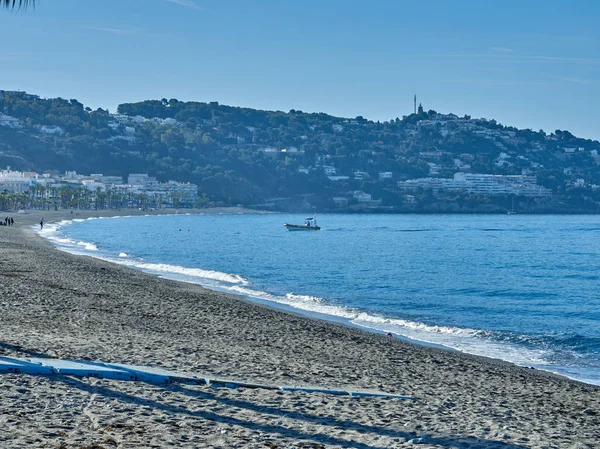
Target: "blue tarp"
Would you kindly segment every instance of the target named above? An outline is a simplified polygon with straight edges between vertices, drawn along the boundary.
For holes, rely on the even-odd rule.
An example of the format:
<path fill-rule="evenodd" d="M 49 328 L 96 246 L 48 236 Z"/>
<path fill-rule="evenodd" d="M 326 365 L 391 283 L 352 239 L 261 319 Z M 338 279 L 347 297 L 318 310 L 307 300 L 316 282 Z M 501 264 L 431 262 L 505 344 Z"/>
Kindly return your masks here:
<path fill-rule="evenodd" d="M 70 375 L 80 377 L 90 377 L 126 381 L 138 381 L 156 384 L 166 384 L 176 382 L 200 384 L 218 388 L 244 388 L 277 390 L 291 392 L 321 393 L 326 394 L 359 397 L 374 397 L 404 399 L 417 399 L 407 396 L 390 394 L 382 392 L 356 392 L 315 387 L 289 386 L 275 386 L 193 376 L 153 367 L 97 362 L 43 358 L 26 358 L 0 357 L 0 373 L 21 373 L 33 375 Z"/>

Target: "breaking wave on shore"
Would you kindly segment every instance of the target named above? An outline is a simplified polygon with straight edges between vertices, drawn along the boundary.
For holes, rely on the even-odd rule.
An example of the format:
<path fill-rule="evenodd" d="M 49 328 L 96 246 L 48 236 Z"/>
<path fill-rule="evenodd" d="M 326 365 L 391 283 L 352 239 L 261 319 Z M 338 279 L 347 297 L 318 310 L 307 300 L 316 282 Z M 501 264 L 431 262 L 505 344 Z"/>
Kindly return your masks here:
<path fill-rule="evenodd" d="M 315 317 L 360 327 L 372 331 L 390 334 L 416 342 L 436 345 L 471 354 L 503 360 L 524 366 L 529 366 L 556 372 L 589 383 L 600 384 L 600 378 L 589 374 L 584 362 L 586 352 L 597 354 L 600 350 L 600 340 L 571 333 L 550 333 L 542 334 L 482 329 L 443 325 L 404 318 L 357 307 L 341 304 L 338 300 L 293 292 L 275 293 L 268 288 L 257 288 L 253 281 L 237 274 L 167 263 L 158 263 L 156 258 L 152 261 L 145 260 L 129 251 L 107 251 L 102 248 L 102 241 L 90 242 L 70 237 L 69 228 L 72 221 L 66 220 L 58 223 L 46 225 L 39 233 L 52 242 L 60 249 L 75 254 L 90 256 L 178 281 L 193 283 L 207 288 L 240 295 L 250 300 Z M 570 366 L 576 358 L 582 365 L 570 370 Z"/>

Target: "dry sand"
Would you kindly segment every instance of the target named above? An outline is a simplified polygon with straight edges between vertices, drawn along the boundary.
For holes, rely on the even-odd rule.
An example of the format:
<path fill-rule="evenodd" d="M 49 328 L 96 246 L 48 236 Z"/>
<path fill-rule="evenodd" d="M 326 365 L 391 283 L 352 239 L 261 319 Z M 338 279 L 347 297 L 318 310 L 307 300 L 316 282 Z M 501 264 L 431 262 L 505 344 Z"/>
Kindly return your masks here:
<path fill-rule="evenodd" d="M 397 339 L 276 310 L 187 284 L 174 282 L 87 257 L 75 256 L 60 252 L 24 225 L 38 223 L 42 213 L 14 214 L 18 226 L 0 228 L 0 355 L 57 357 L 152 365 L 190 373 L 288 385 L 306 384 L 349 389 L 373 389 L 421 397 L 417 402 L 389 399 L 338 397 L 321 394 L 250 390 L 224 390 L 185 385 L 158 386 L 141 383 L 65 377 L 0 374 L 0 448 L 161 448 L 165 447 L 332 448 L 381 448 L 418 446 L 425 448 L 600 448 L 600 389 L 558 376 L 497 361 L 402 342 Z M 72 217 L 69 212 L 44 212 L 46 221 Z"/>

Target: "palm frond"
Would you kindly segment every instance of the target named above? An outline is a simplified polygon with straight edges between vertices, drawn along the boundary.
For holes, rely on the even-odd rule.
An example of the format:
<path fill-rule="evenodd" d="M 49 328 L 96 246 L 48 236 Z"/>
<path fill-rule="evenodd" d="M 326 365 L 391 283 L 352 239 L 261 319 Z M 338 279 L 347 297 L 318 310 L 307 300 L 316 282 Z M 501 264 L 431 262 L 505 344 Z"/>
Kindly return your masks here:
<path fill-rule="evenodd" d="M 10 9 L 21 8 L 26 8 L 30 5 L 34 6 L 35 4 L 35 0 L 0 0 L 0 7 L 4 6 L 5 7 Z"/>

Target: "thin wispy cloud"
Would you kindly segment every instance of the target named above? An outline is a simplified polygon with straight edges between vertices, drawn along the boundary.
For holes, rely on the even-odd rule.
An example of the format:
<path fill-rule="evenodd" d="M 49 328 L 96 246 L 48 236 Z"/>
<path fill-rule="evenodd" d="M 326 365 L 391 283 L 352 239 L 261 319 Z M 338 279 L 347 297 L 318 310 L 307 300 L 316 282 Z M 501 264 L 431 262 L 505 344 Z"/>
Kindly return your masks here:
<path fill-rule="evenodd" d="M 32 53 L 28 52 L 0 52 L 0 60 L 5 61 L 13 61 L 22 59 L 26 59 L 32 55 Z"/>
<path fill-rule="evenodd" d="M 555 76 L 554 79 L 571 83 L 580 84 L 589 84 L 592 82 L 589 80 L 583 79 L 581 78 L 573 77 Z"/>
<path fill-rule="evenodd" d="M 538 60 L 556 62 L 575 62 L 596 63 L 600 63 L 600 58 L 575 57 L 566 57 L 544 56 L 529 56 L 525 57 L 533 60 Z"/>
<path fill-rule="evenodd" d="M 116 35 L 124 35 L 133 34 L 133 31 L 108 27 L 91 27 L 87 26 L 85 27 L 81 27 L 83 28 L 91 30 L 110 33 Z"/>
<path fill-rule="evenodd" d="M 500 88 L 503 87 L 507 87 L 541 85 L 548 85 L 548 82 L 538 81 L 505 80 L 483 79 L 449 79 L 447 80 L 440 80 L 439 83 L 475 85 L 482 87 L 489 87 L 491 88 L 496 87 Z"/>
<path fill-rule="evenodd" d="M 202 10 L 204 9 L 192 0 L 166 0 L 167 2 L 186 7 L 198 10 Z"/>
<path fill-rule="evenodd" d="M 513 52 L 513 50 L 509 48 L 503 47 L 492 47 L 491 50 L 497 52 L 509 53 Z"/>
<path fill-rule="evenodd" d="M 501 62 L 513 62 L 517 63 L 522 62 L 544 62 L 567 63 L 577 63 L 577 62 L 593 64 L 600 64 L 600 58 L 586 57 L 569 57 L 549 56 L 527 55 L 517 55 L 513 53 L 508 53 L 504 55 L 497 53 L 451 53 L 449 54 L 418 54 L 406 55 L 409 57 L 425 57 L 446 58 L 477 59 Z"/>

